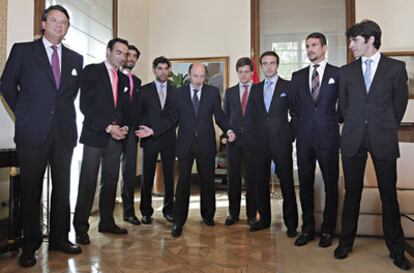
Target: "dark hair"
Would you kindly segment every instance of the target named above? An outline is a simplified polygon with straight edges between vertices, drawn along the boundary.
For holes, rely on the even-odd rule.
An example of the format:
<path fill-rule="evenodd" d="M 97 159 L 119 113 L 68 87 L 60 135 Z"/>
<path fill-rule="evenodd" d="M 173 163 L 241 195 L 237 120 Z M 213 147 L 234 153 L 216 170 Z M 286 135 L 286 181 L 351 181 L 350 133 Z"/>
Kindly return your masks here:
<path fill-rule="evenodd" d="M 193 66 L 193 63 L 191 63 L 188 70 L 188 73 L 190 76 L 191 72 Z M 205 71 L 206 75 L 207 73 L 207 68 L 205 64 L 203 64 Z"/>
<path fill-rule="evenodd" d="M 127 46 L 128 47 L 129 45 L 127 40 L 120 38 L 117 37 L 112 39 L 108 42 L 107 47 L 107 48 L 111 50 L 112 51 L 115 44 L 117 43 L 121 43 Z"/>
<path fill-rule="evenodd" d="M 251 59 L 247 57 L 242 57 L 241 59 L 240 57 L 236 63 L 236 70 L 237 72 L 239 68 L 247 65 L 249 66 L 251 71 L 255 70 L 254 69 L 253 63 Z"/>
<path fill-rule="evenodd" d="M 310 33 L 306 38 L 306 40 L 307 40 L 311 38 L 319 39 L 322 46 L 327 45 L 327 41 L 325 35 L 319 32 L 312 32 L 314 33 Z"/>
<path fill-rule="evenodd" d="M 168 68 L 172 67 L 170 62 L 167 58 L 163 56 L 160 56 L 156 58 L 153 61 L 152 66 L 154 70 L 158 65 L 159 64 L 167 64 Z"/>
<path fill-rule="evenodd" d="M 365 43 L 372 35 L 375 39 L 375 40 L 373 44 L 376 49 L 379 49 L 381 45 L 381 38 L 382 32 L 380 27 L 376 22 L 369 20 L 364 20 L 359 23 L 355 24 L 349 28 L 346 32 L 347 39 L 352 38 L 354 38 L 360 35 L 361 36 L 365 39 Z"/>
<path fill-rule="evenodd" d="M 129 45 L 128 48 L 128 50 L 132 50 L 136 51 L 137 55 L 137 60 L 141 55 L 141 53 L 136 46 L 132 45 Z"/>
<path fill-rule="evenodd" d="M 68 28 L 70 25 L 70 17 L 67 11 L 63 6 L 59 5 L 53 5 L 51 6 L 50 6 L 46 9 L 44 11 L 42 15 L 41 20 L 42 22 L 46 22 L 47 20 L 48 15 L 50 11 L 55 10 L 62 12 L 67 18 L 68 22 Z M 42 27 L 41 32 L 42 36 L 43 35 L 45 31 Z"/>
<path fill-rule="evenodd" d="M 265 51 L 267 52 L 263 52 L 260 57 L 260 63 L 262 66 L 262 59 L 266 56 L 274 56 L 276 59 L 277 65 L 279 65 L 279 57 L 277 53 L 273 51 Z"/>

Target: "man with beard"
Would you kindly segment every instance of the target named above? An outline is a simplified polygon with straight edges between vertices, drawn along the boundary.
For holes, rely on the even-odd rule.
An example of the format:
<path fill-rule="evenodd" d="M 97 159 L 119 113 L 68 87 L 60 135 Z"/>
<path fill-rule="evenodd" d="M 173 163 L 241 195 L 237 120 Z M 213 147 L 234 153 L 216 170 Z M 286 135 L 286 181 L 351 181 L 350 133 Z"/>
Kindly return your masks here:
<path fill-rule="evenodd" d="M 123 209 L 123 220 L 135 225 L 139 225 L 140 222 L 136 216 L 134 206 L 134 194 L 136 187 L 137 142 L 137 138 L 135 135 L 134 130 L 129 130 L 128 134 L 122 142 L 123 152 L 121 158 L 121 169 L 122 173 L 121 194 Z M 127 60 L 123 68 L 123 73 L 128 77 L 129 83 L 129 88 L 128 92 L 123 92 L 122 97 L 124 101 L 123 106 L 124 123 L 131 129 L 133 125 L 133 120 L 132 116 L 137 106 L 137 100 L 138 92 L 141 87 L 141 80 L 135 75 L 132 72 L 140 55 L 140 51 L 133 45 L 128 45 L 128 55 Z"/>
<path fill-rule="evenodd" d="M 128 52 L 128 42 L 120 38 L 114 38 L 108 42 L 106 53 L 106 61 L 98 64 L 91 64 L 85 67 L 81 85 L 80 102 L 80 109 L 84 115 L 84 119 L 80 142 L 84 144 L 83 156 L 80 175 L 77 201 L 73 223 L 75 230 L 77 243 L 86 245 L 90 243 L 88 232 L 90 226 L 88 222 L 92 207 L 96 190 L 98 172 L 101 165 L 101 176 L 99 200 L 99 212 L 100 218 L 98 231 L 104 233 L 127 234 L 127 230 L 117 226 L 113 216 L 122 150 L 122 141 L 128 134 L 128 126 L 124 125 L 122 108 L 123 104 L 122 94 L 129 91 L 129 84 L 128 79 L 119 69 L 126 60 Z"/>
<path fill-rule="evenodd" d="M 302 246 L 313 240 L 315 235 L 314 202 L 314 186 L 316 161 L 321 169 L 325 190 L 325 204 L 319 247 L 329 247 L 332 243 L 332 236 L 336 227 L 336 223 L 338 196 L 339 156 L 339 116 L 337 107 L 339 82 L 339 68 L 328 64 L 325 58 L 327 43 L 325 36 L 321 33 L 316 32 L 308 35 L 305 42 L 307 54 L 311 65 L 293 73 L 291 83 L 291 95 L 293 99 L 294 125 L 296 136 L 296 150 L 300 189 L 300 197 L 302 209 L 302 233 L 295 242 L 295 246 Z"/>
<path fill-rule="evenodd" d="M 143 224 L 149 224 L 153 221 L 151 217 L 154 211 L 152 207 L 152 191 L 155 172 L 158 155 L 161 155 L 161 164 L 163 172 L 163 179 L 164 199 L 162 212 L 167 221 L 172 222 L 173 218 L 172 214 L 174 194 L 174 169 L 176 128 L 175 123 L 170 118 L 174 109 L 173 98 L 175 90 L 173 86 L 168 83 L 169 70 L 171 66 L 170 61 L 166 58 L 161 56 L 154 59 L 152 66 L 155 80 L 145 85 L 139 95 L 139 116 L 140 124 L 147 126 L 153 129 L 155 133 L 149 137 L 141 139 L 141 146 L 143 149 L 143 173 L 141 187 L 141 200 L 140 207 Z"/>

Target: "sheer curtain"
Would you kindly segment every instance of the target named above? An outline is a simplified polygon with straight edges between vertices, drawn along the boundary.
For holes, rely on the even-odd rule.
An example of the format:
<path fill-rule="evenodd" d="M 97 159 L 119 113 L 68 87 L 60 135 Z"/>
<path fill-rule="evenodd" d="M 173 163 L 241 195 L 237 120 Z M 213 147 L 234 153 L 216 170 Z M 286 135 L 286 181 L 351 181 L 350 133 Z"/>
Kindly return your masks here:
<path fill-rule="evenodd" d="M 328 51 L 327 58 L 330 63 L 336 65 L 342 65 L 346 63 L 346 40 L 345 36 L 346 26 L 346 9 L 345 0 L 316 0 L 312 1 L 294 0 L 260 0 L 260 51 L 275 50 L 280 57 L 280 65 L 278 70 L 278 74 L 285 79 L 290 79 L 292 72 L 308 65 L 309 62 L 306 56 L 305 43 L 305 39 L 308 34 L 312 32 L 321 32 L 327 37 L 328 43 Z"/>

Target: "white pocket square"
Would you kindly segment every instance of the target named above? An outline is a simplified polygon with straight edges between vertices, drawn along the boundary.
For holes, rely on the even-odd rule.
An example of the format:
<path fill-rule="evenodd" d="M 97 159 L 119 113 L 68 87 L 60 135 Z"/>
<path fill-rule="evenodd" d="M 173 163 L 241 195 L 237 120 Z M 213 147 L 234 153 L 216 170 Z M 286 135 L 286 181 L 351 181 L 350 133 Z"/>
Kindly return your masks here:
<path fill-rule="evenodd" d="M 128 87 L 124 87 L 124 92 L 127 92 L 129 88 Z"/>
<path fill-rule="evenodd" d="M 330 78 L 328 82 L 328 84 L 334 84 L 335 82 L 336 81 L 332 78 Z"/>
<path fill-rule="evenodd" d="M 71 72 L 72 77 L 73 76 L 77 76 L 77 71 L 74 67 Z"/>
<path fill-rule="evenodd" d="M 286 93 L 282 92 L 284 93 L 281 93 L 280 97 L 286 97 L 287 96 Z"/>

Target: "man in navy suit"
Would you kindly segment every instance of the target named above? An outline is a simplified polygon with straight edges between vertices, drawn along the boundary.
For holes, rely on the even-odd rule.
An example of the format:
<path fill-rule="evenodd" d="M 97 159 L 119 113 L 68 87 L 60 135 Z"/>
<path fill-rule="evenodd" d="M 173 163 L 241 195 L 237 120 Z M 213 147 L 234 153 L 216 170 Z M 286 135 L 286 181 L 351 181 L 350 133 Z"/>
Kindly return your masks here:
<path fill-rule="evenodd" d="M 326 37 L 321 33 L 316 32 L 308 35 L 306 39 L 306 49 L 311 65 L 293 73 L 291 83 L 291 93 L 294 103 L 294 125 L 296 136 L 296 149 L 300 190 L 300 196 L 302 211 L 302 233 L 295 242 L 295 246 L 302 246 L 314 239 L 315 233 L 314 206 L 314 185 L 316 162 L 319 164 L 324 182 L 325 194 L 325 204 L 319 247 L 329 247 L 332 243 L 332 236 L 335 230 L 336 223 L 338 196 L 339 154 L 339 117 L 337 108 L 339 80 L 339 68 L 328 64 L 325 58 L 327 47 Z"/>
<path fill-rule="evenodd" d="M 236 70 L 240 82 L 236 85 L 226 90 L 224 101 L 224 111 L 229 125 L 237 136 L 235 141 L 227 144 L 228 166 L 228 179 L 229 216 L 225 219 L 225 225 L 234 225 L 239 219 L 241 195 L 241 184 L 242 173 L 245 173 L 246 195 L 246 207 L 247 221 L 250 226 L 254 224 L 256 220 L 256 200 L 255 187 L 256 189 L 254 151 L 256 141 L 254 137 L 254 123 L 249 103 L 252 84 L 251 80 L 253 69 L 253 63 L 250 58 L 245 57 L 239 59 L 236 64 Z"/>
<path fill-rule="evenodd" d="M 403 270 L 409 270 L 411 266 L 404 254 L 404 235 L 401 225 L 400 213 L 396 190 L 397 175 L 396 170 L 396 159 L 400 156 L 398 142 L 398 127 L 404 115 L 408 101 L 407 73 L 404 62 L 389 58 L 381 54 L 379 50 L 381 43 L 381 30 L 377 23 L 369 20 L 365 20 L 350 27 L 346 33 L 349 42 L 349 46 L 357 60 L 340 68 L 340 80 L 339 99 L 340 109 L 344 122 L 341 141 L 341 149 L 346 191 L 342 215 L 342 228 L 338 245 L 334 253 L 336 259 L 345 259 L 352 250 L 357 228 L 360 205 L 361 193 L 363 188 L 364 172 L 368 151 L 373 161 L 382 203 L 382 210 L 384 237 L 394 263 L 399 268 Z"/>
<path fill-rule="evenodd" d="M 121 169 L 122 173 L 121 194 L 123 209 L 123 220 L 135 225 L 141 224 L 135 214 L 134 203 L 134 195 L 136 187 L 137 144 L 137 138 L 135 135 L 134 130 L 129 130 L 128 134 L 122 142 L 123 152 L 121 158 Z M 129 83 L 129 92 L 123 92 L 122 98 L 124 99 L 123 108 L 124 122 L 129 128 L 133 128 L 133 117 L 137 101 L 138 92 L 141 88 L 141 80 L 131 72 L 140 56 L 140 52 L 134 45 L 128 45 L 128 56 L 123 68 L 123 73 L 128 77 Z"/>
<path fill-rule="evenodd" d="M 185 85 L 176 90 L 174 97 L 175 114 L 173 116 L 178 122 L 178 133 L 176 143 L 176 154 L 178 158 L 179 170 L 179 179 L 177 184 L 173 214 L 173 218 L 172 237 L 179 237 L 182 232 L 182 227 L 185 223 L 188 215 L 189 204 L 191 185 L 191 170 L 195 158 L 200 181 L 201 209 L 201 215 L 206 225 L 214 227 L 215 201 L 214 176 L 216 148 L 216 136 L 213 122 L 213 118 L 222 131 L 227 133 L 230 142 L 235 139 L 235 134 L 229 129 L 221 104 L 219 89 L 204 83 L 206 76 L 206 68 L 204 64 L 200 63 L 195 63 L 190 65 L 189 69 L 190 81 L 190 85 Z M 144 126 L 137 133 L 140 137 L 144 137 L 153 133 L 151 128 Z"/>
<path fill-rule="evenodd" d="M 120 159 L 122 152 L 122 140 L 127 136 L 129 128 L 125 123 L 123 112 L 123 93 L 129 93 L 129 80 L 119 69 L 125 62 L 128 52 L 128 42 L 120 38 L 114 38 L 108 42 L 106 53 L 106 61 L 98 64 L 91 64 L 85 67 L 81 85 L 80 100 L 80 109 L 84 115 L 84 119 L 80 142 L 84 144 L 83 156 L 81 168 L 77 201 L 73 223 L 76 233 L 76 241 L 81 244 L 90 244 L 88 235 L 89 225 L 88 221 L 91 211 L 96 190 L 98 172 L 101 164 L 101 176 L 99 200 L 99 210 L 100 218 L 98 231 L 103 233 L 126 234 L 127 230 L 119 227 L 115 224 L 113 213 L 115 203 L 117 183 L 119 175 Z"/>
<path fill-rule="evenodd" d="M 294 139 L 293 129 L 288 119 L 288 113 L 291 107 L 291 97 L 289 93 L 290 83 L 277 75 L 277 70 L 279 63 L 279 56 L 273 51 L 268 51 L 261 54 L 260 61 L 265 80 L 253 87 L 251 93 L 251 101 L 252 112 L 256 128 L 255 133 L 256 142 L 255 151 L 256 151 L 257 177 L 256 199 L 258 211 L 260 215 L 260 220 L 251 227 L 249 231 L 256 231 L 271 227 L 270 178 L 270 168 L 272 159 L 276 165 L 276 171 L 279 178 L 283 199 L 283 216 L 285 224 L 287 228 L 287 235 L 292 238 L 297 236 L 298 215 L 293 176 L 292 143 Z"/>
<path fill-rule="evenodd" d="M 76 118 L 74 102 L 78 92 L 80 76 L 83 64 L 83 57 L 62 44 L 62 39 L 66 35 L 69 25 L 69 14 L 61 5 L 54 5 L 45 10 L 42 17 L 43 38 L 32 42 L 14 44 L 1 79 L 0 90 L 5 100 L 15 115 L 15 140 L 19 159 L 21 178 L 22 217 L 23 239 L 21 246 L 23 252 L 19 258 L 20 265 L 24 267 L 34 266 L 36 262 L 35 251 L 40 247 L 42 240 L 42 233 L 40 229 L 40 202 L 44 175 L 47 164 L 51 165 L 52 182 L 49 245 L 49 250 L 57 250 L 67 253 L 76 254 L 81 252 L 81 248 L 68 240 L 68 233 L 70 229 L 70 203 L 69 199 L 70 185 L 70 169 L 73 149 L 77 141 Z"/>
<path fill-rule="evenodd" d="M 158 155 L 161 155 L 161 164 L 163 172 L 163 179 L 164 199 L 162 212 L 167 221 L 172 222 L 173 218 L 172 214 L 174 199 L 174 172 L 175 150 L 176 128 L 176 122 L 171 122 L 170 116 L 174 108 L 174 102 L 173 98 L 175 89 L 168 81 L 169 70 L 171 66 L 170 61 L 166 58 L 161 56 L 154 59 L 152 66 L 155 80 L 145 85 L 139 95 L 139 119 L 142 125 L 145 125 L 156 130 L 156 135 L 141 139 L 141 146 L 143 149 L 143 173 L 141 187 L 141 200 L 140 207 L 142 216 L 142 223 L 149 224 L 153 221 L 151 217 L 154 211 L 152 207 L 152 191 L 155 172 Z"/>

